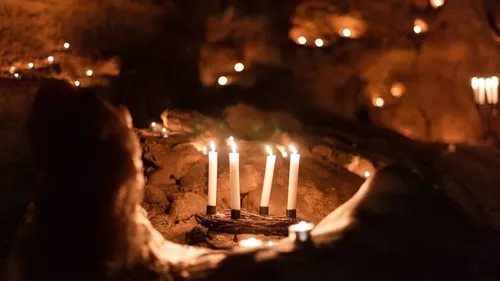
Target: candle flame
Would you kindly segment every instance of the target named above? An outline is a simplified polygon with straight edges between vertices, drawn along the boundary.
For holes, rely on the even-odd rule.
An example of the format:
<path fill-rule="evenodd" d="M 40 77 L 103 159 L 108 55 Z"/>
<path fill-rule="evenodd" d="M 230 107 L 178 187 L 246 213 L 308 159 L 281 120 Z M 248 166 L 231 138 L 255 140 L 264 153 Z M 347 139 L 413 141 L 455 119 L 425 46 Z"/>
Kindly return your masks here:
<path fill-rule="evenodd" d="M 366 177 L 364 178 L 369 178 L 371 174 L 369 171 L 365 171 L 364 175 Z"/>
<path fill-rule="evenodd" d="M 161 132 L 162 131 L 164 133 L 168 132 L 167 131 L 167 129 L 166 128 L 162 128 Z"/>
<path fill-rule="evenodd" d="M 272 148 L 268 145 L 266 145 L 266 150 L 271 157 L 273 154 Z"/>
<path fill-rule="evenodd" d="M 499 81 L 498 77 L 494 76 L 492 78 L 491 76 L 491 81 L 493 86 L 495 86 L 495 87 L 499 85 Z"/>
<path fill-rule="evenodd" d="M 211 151 L 214 152 L 215 152 L 215 145 L 214 141 L 211 141 L 210 143 Z"/>
<path fill-rule="evenodd" d="M 237 151 L 236 143 L 233 141 L 230 145 L 233 153 L 236 153 Z"/>
<path fill-rule="evenodd" d="M 479 84 L 479 79 L 477 77 L 473 77 L 471 80 L 471 85 L 473 89 L 474 89 L 478 88 Z"/>
<path fill-rule="evenodd" d="M 289 145 L 289 150 L 290 150 L 292 154 L 296 154 L 298 153 L 297 148 L 293 145 Z"/>
<path fill-rule="evenodd" d="M 203 154 L 206 155 L 207 155 L 207 150 L 208 150 L 206 146 L 203 146 L 202 151 Z"/>
<path fill-rule="evenodd" d="M 151 125 L 151 127 L 156 127 L 157 123 L 156 125 L 156 122 L 152 122 Z"/>

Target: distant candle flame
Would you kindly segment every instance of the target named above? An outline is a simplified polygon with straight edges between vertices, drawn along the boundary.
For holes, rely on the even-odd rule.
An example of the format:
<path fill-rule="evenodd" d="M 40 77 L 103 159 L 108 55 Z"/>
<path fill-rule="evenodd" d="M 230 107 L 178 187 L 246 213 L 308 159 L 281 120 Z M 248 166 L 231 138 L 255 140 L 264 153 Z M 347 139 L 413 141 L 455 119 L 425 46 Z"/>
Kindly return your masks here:
<path fill-rule="evenodd" d="M 214 152 L 215 152 L 215 145 L 214 141 L 211 141 L 210 143 L 211 151 Z"/>
<path fill-rule="evenodd" d="M 288 156 L 288 154 L 285 147 L 281 145 L 276 145 L 276 147 L 280 152 L 283 158 L 287 158 Z"/>
<path fill-rule="evenodd" d="M 152 128 L 156 127 L 157 123 L 156 125 L 156 122 L 152 122 L 151 125 L 151 127 L 154 127 Z"/>
<path fill-rule="evenodd" d="M 166 128 L 162 128 L 161 132 L 162 131 L 164 133 L 168 132 L 167 131 L 167 129 Z"/>
<path fill-rule="evenodd" d="M 497 86 L 499 85 L 499 81 L 498 77 L 494 76 L 492 78 L 491 76 L 492 85 L 496 87 Z"/>
<path fill-rule="evenodd" d="M 273 154 L 272 148 L 268 145 L 266 145 L 266 150 L 271 157 Z"/>
<path fill-rule="evenodd" d="M 289 150 L 290 150 L 292 154 L 297 154 L 298 152 L 297 148 L 293 145 L 289 145 Z"/>
<path fill-rule="evenodd" d="M 31 69 L 34 67 L 34 63 L 30 62 L 29 64 L 28 62 L 28 68 Z"/>
<path fill-rule="evenodd" d="M 366 172 L 364 174 L 365 178 L 369 178 L 371 175 L 372 174 L 368 171 L 364 171 Z"/>
<path fill-rule="evenodd" d="M 303 45 L 307 43 L 307 39 L 303 36 L 299 36 L 301 37 L 298 37 L 297 42 L 301 45 Z"/>
<path fill-rule="evenodd" d="M 49 63 L 53 63 L 55 59 L 54 58 L 53 56 L 49 56 L 47 59 Z"/>
<path fill-rule="evenodd" d="M 79 87 L 81 83 L 80 83 L 78 80 L 74 82 L 74 85 L 77 87 Z"/>

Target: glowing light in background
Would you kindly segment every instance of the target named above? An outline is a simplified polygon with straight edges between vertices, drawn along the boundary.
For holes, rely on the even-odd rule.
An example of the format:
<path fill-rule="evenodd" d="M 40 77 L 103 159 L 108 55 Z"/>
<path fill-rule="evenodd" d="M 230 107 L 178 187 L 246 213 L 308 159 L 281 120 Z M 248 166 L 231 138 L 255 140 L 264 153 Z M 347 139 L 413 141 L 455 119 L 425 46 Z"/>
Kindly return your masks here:
<path fill-rule="evenodd" d="M 81 81 L 76 80 L 75 82 L 74 80 L 74 85 L 77 87 L 79 87 L 81 83 L 79 82 Z"/>
<path fill-rule="evenodd" d="M 417 34 L 424 33 L 428 31 L 428 24 L 426 22 L 421 19 L 416 19 L 414 22 L 414 32 Z"/>
<path fill-rule="evenodd" d="M 239 242 L 239 246 L 247 248 L 259 247 L 263 244 L 261 240 L 256 239 L 252 237 L 253 238 L 246 239 Z"/>
<path fill-rule="evenodd" d="M 228 81 L 227 77 L 225 76 L 220 76 L 218 79 L 218 84 L 222 86 L 227 85 Z"/>
<path fill-rule="evenodd" d="M 70 48 L 70 44 L 67 42 L 65 42 L 63 46 L 64 46 L 65 49 L 69 49 Z"/>
<path fill-rule="evenodd" d="M 431 0 L 430 3 L 432 7 L 436 9 L 442 7 L 444 4 L 445 0 Z"/>
<path fill-rule="evenodd" d="M 9 73 L 14 74 L 16 70 L 16 67 L 12 66 L 9 68 Z"/>
<path fill-rule="evenodd" d="M 321 39 L 319 38 L 315 40 L 315 45 L 318 47 L 323 47 L 324 45 L 324 41 Z"/>
<path fill-rule="evenodd" d="M 283 158 L 287 158 L 288 156 L 288 152 L 287 152 L 285 147 L 280 145 L 276 145 L 276 147 L 280 152 Z"/>
<path fill-rule="evenodd" d="M 30 69 L 34 68 L 34 63 L 30 62 L 29 64 L 28 62 L 28 68 Z"/>
<path fill-rule="evenodd" d="M 301 45 L 305 45 L 307 43 L 307 39 L 303 36 L 299 36 L 301 37 L 298 37 L 297 42 Z"/>
<path fill-rule="evenodd" d="M 52 56 L 49 56 L 47 59 L 47 60 L 49 63 L 53 63 L 55 60 L 56 59 Z"/>
<path fill-rule="evenodd" d="M 350 29 L 346 28 L 344 29 L 343 29 L 341 34 L 343 37 L 350 38 L 352 35 L 352 31 Z"/>
<path fill-rule="evenodd" d="M 241 72 L 243 71 L 245 67 L 243 63 L 239 62 L 234 65 L 234 70 L 237 72 Z"/>
<path fill-rule="evenodd" d="M 365 171 L 364 174 L 365 178 L 369 178 L 371 175 L 372 174 L 368 171 Z"/>
<path fill-rule="evenodd" d="M 383 107 L 385 103 L 384 99 L 383 99 L 379 97 L 374 100 L 374 105 L 377 107 L 381 108 Z"/>
<path fill-rule="evenodd" d="M 89 69 L 89 70 L 86 71 L 86 75 L 90 77 L 93 75 L 93 71 Z"/>
<path fill-rule="evenodd" d="M 20 78 L 20 74 L 16 72 L 16 73 L 13 74 L 15 78 L 18 78 L 16 79 Z"/>
<path fill-rule="evenodd" d="M 402 96 L 405 92 L 406 88 L 404 84 L 399 82 L 394 82 L 391 88 L 391 95 L 394 97 L 398 98 Z"/>

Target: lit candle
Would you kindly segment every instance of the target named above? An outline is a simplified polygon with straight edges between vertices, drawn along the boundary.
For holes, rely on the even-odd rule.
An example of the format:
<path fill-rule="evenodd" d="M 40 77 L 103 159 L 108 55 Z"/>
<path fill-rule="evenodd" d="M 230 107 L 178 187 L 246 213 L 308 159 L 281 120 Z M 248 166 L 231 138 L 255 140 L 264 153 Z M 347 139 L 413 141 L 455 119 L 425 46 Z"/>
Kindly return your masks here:
<path fill-rule="evenodd" d="M 495 106 L 498 102 L 498 93 L 499 81 L 498 77 L 495 76 L 491 78 L 492 84 L 492 92 L 493 100 L 492 102 Z"/>
<path fill-rule="evenodd" d="M 476 103 L 479 103 L 479 79 L 477 77 L 473 77 L 471 80 L 471 86 L 473 90 L 474 94 L 474 99 Z"/>
<path fill-rule="evenodd" d="M 234 70 L 237 72 L 241 72 L 243 71 L 245 67 L 243 63 L 239 62 L 234 65 Z"/>
<path fill-rule="evenodd" d="M 302 36 L 300 36 L 301 37 L 298 37 L 297 41 L 300 45 L 304 45 L 308 42 L 307 41 L 306 37 Z"/>
<path fill-rule="evenodd" d="M 302 221 L 297 224 L 291 225 L 289 228 L 289 237 L 294 240 L 299 244 L 303 244 L 306 243 L 311 242 L 311 232 L 314 227 L 314 224 L 305 222 L 306 221 Z"/>
<path fill-rule="evenodd" d="M 232 151 L 229 155 L 230 165 L 230 193 L 231 201 L 230 199 L 231 213 L 231 219 L 239 219 L 241 215 L 240 197 L 239 166 L 239 154 L 236 150 L 236 144 L 233 140 L 230 144 Z"/>
<path fill-rule="evenodd" d="M 50 56 L 47 58 L 48 62 L 52 64 L 54 62 L 55 58 L 52 56 Z"/>
<path fill-rule="evenodd" d="M 263 242 L 260 240 L 252 237 L 247 239 L 239 241 L 239 246 L 247 248 L 251 248 L 258 247 L 262 246 Z"/>
<path fill-rule="evenodd" d="M 66 42 L 65 42 L 63 46 L 65 50 L 66 49 L 69 49 L 70 47 L 70 43 Z"/>
<path fill-rule="evenodd" d="M 265 173 L 264 177 L 263 188 L 261 197 L 260 208 L 260 214 L 265 216 L 269 215 L 269 203 L 272 184 L 275 164 L 276 160 L 276 155 L 273 154 L 271 147 L 267 144 L 266 149 L 269 154 L 267 157 Z"/>
<path fill-rule="evenodd" d="M 168 136 L 168 132 L 166 128 L 164 126 L 161 130 L 162 136 L 163 138 L 167 138 Z"/>
<path fill-rule="evenodd" d="M 93 70 L 90 69 L 86 71 L 86 75 L 89 77 L 93 76 Z"/>
<path fill-rule="evenodd" d="M 291 152 L 290 157 L 289 183 L 288 188 L 288 195 L 287 208 L 286 212 L 288 217 L 296 217 L 296 211 L 297 191 L 298 179 L 299 167 L 300 155 L 297 150 L 293 145 L 290 145 L 289 148 Z"/>
<path fill-rule="evenodd" d="M 478 79 L 479 85 L 478 84 L 479 89 L 478 100 L 480 105 L 484 105 L 485 101 L 485 95 L 486 97 L 485 90 L 485 80 L 484 78 L 480 78 Z"/>
<path fill-rule="evenodd" d="M 208 197 L 207 214 L 216 214 L 216 204 L 217 182 L 217 172 L 218 154 L 215 150 L 215 144 L 212 140 L 210 143 L 211 150 L 208 154 L 209 167 L 208 172 L 209 173 L 208 178 Z"/>
<path fill-rule="evenodd" d="M 30 69 L 34 68 L 34 63 L 30 62 L 29 64 L 28 62 L 28 68 Z"/>
<path fill-rule="evenodd" d="M 324 43 L 325 42 L 321 39 L 319 38 L 315 40 L 315 45 L 318 47 L 323 47 Z"/>

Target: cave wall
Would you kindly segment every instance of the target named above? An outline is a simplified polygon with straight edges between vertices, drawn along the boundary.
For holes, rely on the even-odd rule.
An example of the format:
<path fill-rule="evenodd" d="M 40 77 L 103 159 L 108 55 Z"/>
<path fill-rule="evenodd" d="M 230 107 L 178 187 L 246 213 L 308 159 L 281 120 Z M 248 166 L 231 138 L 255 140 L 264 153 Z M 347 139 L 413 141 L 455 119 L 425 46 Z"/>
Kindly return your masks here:
<path fill-rule="evenodd" d="M 205 86 L 214 86 L 219 75 L 228 75 L 231 83 L 244 87 L 263 79 L 272 79 L 262 74 L 257 65 L 273 66 L 290 73 L 292 78 L 281 85 L 282 91 L 275 93 L 285 100 L 290 89 L 298 89 L 315 107 L 353 120 L 359 111 L 365 109 L 369 111 L 373 122 L 396 130 L 410 137 L 419 139 L 455 142 L 475 140 L 482 132 L 482 124 L 472 99 L 470 80 L 472 76 L 494 76 L 500 72 L 498 45 L 495 41 L 486 19 L 486 12 L 481 1 L 468 0 L 446 1 L 445 6 L 437 10 L 429 8 L 423 11 L 414 8 L 418 3 L 426 5 L 427 1 L 409 1 L 389 0 L 375 1 L 301 1 L 295 10 L 289 6 L 278 11 L 289 16 L 292 24 L 286 37 L 275 33 L 278 29 L 269 27 L 275 25 L 273 15 L 267 11 L 274 8 L 271 4 L 254 5 L 251 12 L 245 13 L 245 6 L 235 4 L 234 10 L 228 9 L 224 15 L 210 18 L 207 30 L 208 40 L 202 48 L 200 64 L 200 75 Z M 416 36 L 413 32 L 413 21 L 417 18 L 423 18 L 429 26 L 429 32 Z M 316 38 L 323 38 L 326 46 L 319 48 L 310 45 L 302 46 L 295 43 L 299 35 L 307 37 L 310 43 Z M 402 97 L 396 98 L 391 95 L 391 86 L 399 82 L 406 88 Z M 342 38 L 337 33 L 344 28 L 351 28 L 356 38 Z M 247 68 L 242 74 L 231 69 L 236 61 L 243 61 Z M 375 98 L 384 98 L 384 108 L 372 106 Z M 321 7 L 309 10 L 308 5 Z M 277 20 L 285 18 L 283 14 Z"/>

